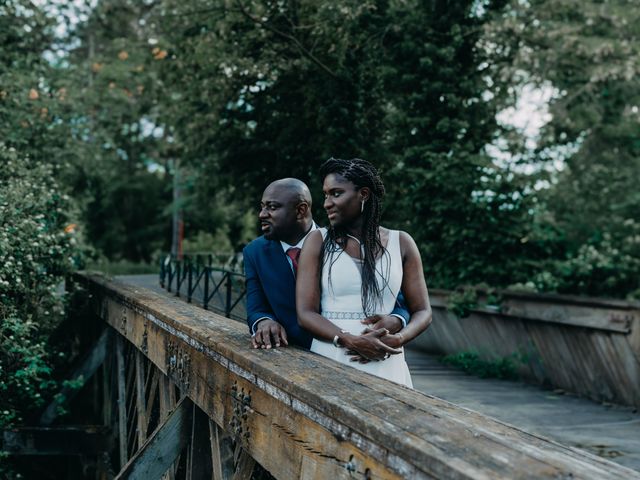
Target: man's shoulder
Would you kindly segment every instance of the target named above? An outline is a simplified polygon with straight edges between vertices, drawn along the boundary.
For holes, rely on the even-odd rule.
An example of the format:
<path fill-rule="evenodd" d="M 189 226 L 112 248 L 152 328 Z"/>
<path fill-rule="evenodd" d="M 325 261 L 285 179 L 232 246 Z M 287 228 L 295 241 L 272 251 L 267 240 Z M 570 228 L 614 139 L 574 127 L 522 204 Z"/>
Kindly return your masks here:
<path fill-rule="evenodd" d="M 244 255 L 253 254 L 266 247 L 269 246 L 272 241 L 268 240 L 263 236 L 260 236 L 255 239 L 245 246 L 243 250 Z"/>

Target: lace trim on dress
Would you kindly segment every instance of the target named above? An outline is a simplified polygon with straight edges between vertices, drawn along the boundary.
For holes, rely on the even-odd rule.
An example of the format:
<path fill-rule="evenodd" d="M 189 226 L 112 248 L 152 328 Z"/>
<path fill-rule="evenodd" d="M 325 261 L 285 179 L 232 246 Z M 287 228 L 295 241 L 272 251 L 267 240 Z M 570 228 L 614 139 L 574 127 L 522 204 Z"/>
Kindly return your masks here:
<path fill-rule="evenodd" d="M 366 318 L 364 312 L 355 312 L 335 311 L 337 312 L 331 311 L 323 311 L 321 315 L 330 320 L 361 320 Z"/>

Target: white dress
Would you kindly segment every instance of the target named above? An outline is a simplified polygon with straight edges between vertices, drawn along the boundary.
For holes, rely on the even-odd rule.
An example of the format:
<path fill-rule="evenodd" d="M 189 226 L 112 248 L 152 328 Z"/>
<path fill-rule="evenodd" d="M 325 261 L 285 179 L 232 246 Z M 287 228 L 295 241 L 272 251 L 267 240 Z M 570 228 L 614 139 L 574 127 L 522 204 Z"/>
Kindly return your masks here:
<path fill-rule="evenodd" d="M 336 252 L 327 253 L 322 273 L 321 292 L 321 315 L 329 320 L 339 328 L 355 335 L 359 335 L 367 327 L 360 322 L 365 316 L 362 306 L 361 279 L 361 261 L 354 258 L 339 248 Z M 314 339 L 311 346 L 311 351 L 366 372 L 412 388 L 412 382 L 404 354 L 391 355 L 388 359 L 361 364 L 356 362 L 351 362 L 345 348 L 337 348 L 330 342 Z M 401 285 L 403 273 L 398 231 L 390 231 L 386 250 L 376 263 L 376 275 L 379 286 L 384 287 L 382 302 L 377 305 L 374 313 L 387 315 L 393 311 Z M 320 228 L 324 239 L 328 231 L 324 228 Z M 329 282 L 329 265 L 331 265 L 331 282 Z"/>

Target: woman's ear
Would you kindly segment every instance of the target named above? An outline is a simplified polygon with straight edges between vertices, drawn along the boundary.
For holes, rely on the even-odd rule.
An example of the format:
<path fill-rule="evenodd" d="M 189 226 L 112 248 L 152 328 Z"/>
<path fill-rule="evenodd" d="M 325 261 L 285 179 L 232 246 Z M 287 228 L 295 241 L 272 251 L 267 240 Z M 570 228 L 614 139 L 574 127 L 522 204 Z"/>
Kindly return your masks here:
<path fill-rule="evenodd" d="M 367 202 L 370 196 L 370 189 L 367 187 L 361 187 L 359 191 L 360 197 L 361 202 Z"/>

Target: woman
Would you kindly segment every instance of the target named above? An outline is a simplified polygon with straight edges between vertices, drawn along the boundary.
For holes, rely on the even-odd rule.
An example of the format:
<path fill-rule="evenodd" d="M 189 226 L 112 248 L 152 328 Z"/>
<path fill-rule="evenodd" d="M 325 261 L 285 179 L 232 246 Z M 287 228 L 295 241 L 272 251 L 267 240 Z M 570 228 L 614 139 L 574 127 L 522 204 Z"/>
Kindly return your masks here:
<path fill-rule="evenodd" d="M 404 232 L 389 230 L 379 225 L 384 187 L 376 169 L 368 161 L 357 159 L 350 160 L 330 159 L 321 166 L 320 173 L 323 179 L 324 207 L 328 215 L 330 228 L 313 231 L 306 240 L 300 256 L 296 288 L 297 315 L 299 324 L 314 335 L 311 351 L 407 386 L 412 385 L 402 346 L 426 329 L 431 321 L 431 310 L 419 252 L 413 239 Z M 410 321 L 398 334 L 390 334 L 386 329 L 362 330 L 361 320 L 375 314 L 390 314 L 401 289 L 411 316 Z"/>

